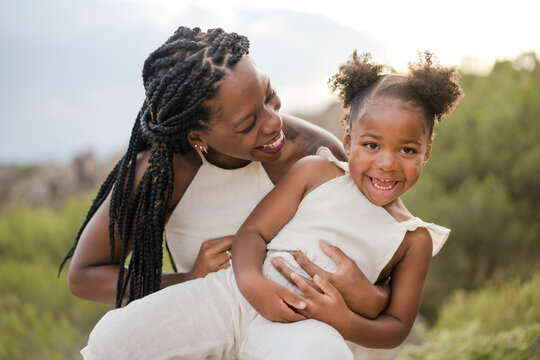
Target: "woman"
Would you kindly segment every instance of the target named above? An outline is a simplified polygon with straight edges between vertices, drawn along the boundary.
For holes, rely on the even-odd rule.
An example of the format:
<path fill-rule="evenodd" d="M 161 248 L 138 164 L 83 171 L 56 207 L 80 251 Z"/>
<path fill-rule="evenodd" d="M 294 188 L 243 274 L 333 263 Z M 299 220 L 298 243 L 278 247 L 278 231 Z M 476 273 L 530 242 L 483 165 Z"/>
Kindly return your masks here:
<path fill-rule="evenodd" d="M 166 42 L 149 56 L 144 65 L 143 75 L 146 97 L 135 123 L 127 151 L 103 184 L 72 247 L 63 262 L 72 257 L 68 278 L 70 290 L 78 297 L 108 303 L 115 303 L 117 307 L 173 284 L 200 277 L 229 266 L 232 236 L 256 204 L 298 159 L 314 153 L 320 145 L 328 146 L 341 160 L 345 158 L 340 142 L 328 132 L 299 119 L 279 113 L 281 103 L 268 78 L 259 70 L 248 56 L 249 41 L 246 37 L 214 28 L 205 33 L 198 28 L 180 27 Z M 358 299 L 351 294 L 365 294 L 360 300 L 363 305 L 350 307 L 362 308 L 362 315 L 373 317 L 380 313 L 389 296 L 384 288 L 371 286 L 358 268 L 337 249 L 333 249 L 335 260 L 345 264 L 336 274 L 326 275 L 347 300 Z M 179 273 L 161 273 L 163 231 Z M 301 300 L 291 292 L 292 302 Z M 131 255 L 129 266 L 125 268 L 127 256 Z M 280 268 L 287 277 L 289 270 Z"/>

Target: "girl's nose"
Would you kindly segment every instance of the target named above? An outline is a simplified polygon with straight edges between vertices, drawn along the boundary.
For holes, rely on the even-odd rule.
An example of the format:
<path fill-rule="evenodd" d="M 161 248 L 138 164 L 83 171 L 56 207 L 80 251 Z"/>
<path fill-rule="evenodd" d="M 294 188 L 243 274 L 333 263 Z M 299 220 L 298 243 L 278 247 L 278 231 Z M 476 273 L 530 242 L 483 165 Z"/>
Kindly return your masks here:
<path fill-rule="evenodd" d="M 386 171 L 392 171 L 396 169 L 397 165 L 397 163 L 394 155 L 390 152 L 383 151 L 385 152 L 381 152 L 377 158 L 377 165 L 379 169 Z"/>

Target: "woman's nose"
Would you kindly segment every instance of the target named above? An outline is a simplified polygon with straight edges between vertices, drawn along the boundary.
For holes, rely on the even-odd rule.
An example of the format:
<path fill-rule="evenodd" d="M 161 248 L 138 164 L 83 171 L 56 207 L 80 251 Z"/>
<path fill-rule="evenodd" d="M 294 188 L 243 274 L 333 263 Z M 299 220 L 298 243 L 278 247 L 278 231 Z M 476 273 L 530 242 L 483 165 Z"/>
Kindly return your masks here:
<path fill-rule="evenodd" d="M 274 133 L 282 128 L 282 119 L 280 115 L 277 111 L 273 110 L 269 110 L 267 119 L 266 120 L 262 127 L 262 131 L 266 134 L 270 134 Z"/>

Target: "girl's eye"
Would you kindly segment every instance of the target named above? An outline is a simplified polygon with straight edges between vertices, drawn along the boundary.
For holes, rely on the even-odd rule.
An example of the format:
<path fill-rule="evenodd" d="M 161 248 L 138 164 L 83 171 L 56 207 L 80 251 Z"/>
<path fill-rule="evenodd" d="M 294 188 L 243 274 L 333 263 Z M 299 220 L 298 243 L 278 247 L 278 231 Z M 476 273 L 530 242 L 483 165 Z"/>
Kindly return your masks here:
<path fill-rule="evenodd" d="M 364 146 L 371 150 L 375 150 L 378 149 L 378 145 L 375 143 L 368 142 L 370 143 L 365 143 Z"/>
<path fill-rule="evenodd" d="M 414 148 L 406 147 L 402 149 L 402 152 L 405 154 L 416 154 L 417 152 Z"/>

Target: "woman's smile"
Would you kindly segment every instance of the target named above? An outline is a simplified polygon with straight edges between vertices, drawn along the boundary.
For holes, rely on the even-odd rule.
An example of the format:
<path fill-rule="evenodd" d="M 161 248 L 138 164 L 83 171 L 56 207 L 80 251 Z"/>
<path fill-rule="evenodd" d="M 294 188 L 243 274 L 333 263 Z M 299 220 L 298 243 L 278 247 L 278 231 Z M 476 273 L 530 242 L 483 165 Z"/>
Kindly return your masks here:
<path fill-rule="evenodd" d="M 261 151 L 267 153 L 273 154 L 279 152 L 282 148 L 284 144 L 285 140 L 284 132 L 281 129 L 278 134 L 275 138 L 274 138 L 268 143 L 258 147 L 256 149 Z"/>

